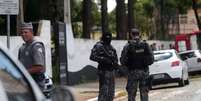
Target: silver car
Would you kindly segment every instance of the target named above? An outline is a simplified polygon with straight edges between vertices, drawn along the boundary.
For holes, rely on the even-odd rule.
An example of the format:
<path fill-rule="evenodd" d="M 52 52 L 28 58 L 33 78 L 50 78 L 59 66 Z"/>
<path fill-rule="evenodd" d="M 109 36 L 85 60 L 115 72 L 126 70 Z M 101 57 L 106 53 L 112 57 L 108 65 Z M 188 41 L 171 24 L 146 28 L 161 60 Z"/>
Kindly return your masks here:
<path fill-rule="evenodd" d="M 9 51 L 0 44 L 0 95 L 1 101 L 48 101 L 51 99 L 47 99 L 39 88 L 38 86 L 30 75 L 19 61 L 15 57 L 11 55 Z M 53 92 L 51 101 L 74 101 L 73 95 L 71 93 L 65 86 L 58 86 L 60 87 L 56 87 Z"/>
<path fill-rule="evenodd" d="M 180 52 L 179 54 L 182 59 L 183 60 L 187 63 L 188 67 L 188 72 L 190 72 L 201 71 L 201 51 L 199 50 L 187 50 L 189 51 Z"/>

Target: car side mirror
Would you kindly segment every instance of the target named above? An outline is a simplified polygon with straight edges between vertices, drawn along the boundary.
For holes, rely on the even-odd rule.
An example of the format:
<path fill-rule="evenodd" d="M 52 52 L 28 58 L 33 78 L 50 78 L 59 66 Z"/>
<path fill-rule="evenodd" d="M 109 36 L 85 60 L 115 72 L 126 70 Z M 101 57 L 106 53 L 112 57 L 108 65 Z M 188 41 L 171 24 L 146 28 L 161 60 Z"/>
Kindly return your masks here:
<path fill-rule="evenodd" d="M 64 85 L 59 85 L 61 86 L 56 86 L 52 93 L 52 96 L 51 97 L 52 101 L 75 101 L 74 95 L 72 89 L 71 89 Z"/>

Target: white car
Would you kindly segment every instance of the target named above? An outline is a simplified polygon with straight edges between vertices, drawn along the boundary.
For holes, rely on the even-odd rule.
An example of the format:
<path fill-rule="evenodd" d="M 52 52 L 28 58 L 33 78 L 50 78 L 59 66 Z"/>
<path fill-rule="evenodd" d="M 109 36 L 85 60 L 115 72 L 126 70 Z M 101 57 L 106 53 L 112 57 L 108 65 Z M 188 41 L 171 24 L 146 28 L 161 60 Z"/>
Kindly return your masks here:
<path fill-rule="evenodd" d="M 156 82 L 159 83 L 165 83 L 174 82 L 178 82 L 179 86 L 184 86 L 185 84 L 189 84 L 187 65 L 184 61 L 182 61 L 175 50 L 171 49 L 172 50 L 166 50 L 154 51 L 154 62 L 153 64 L 149 66 L 150 74 L 151 79 L 152 77 L 152 83 Z"/>
<path fill-rule="evenodd" d="M 188 72 L 190 72 L 201 71 L 201 51 L 199 50 L 187 50 L 189 51 L 180 52 L 179 54 L 182 60 L 183 60 L 187 63 L 188 67 Z"/>

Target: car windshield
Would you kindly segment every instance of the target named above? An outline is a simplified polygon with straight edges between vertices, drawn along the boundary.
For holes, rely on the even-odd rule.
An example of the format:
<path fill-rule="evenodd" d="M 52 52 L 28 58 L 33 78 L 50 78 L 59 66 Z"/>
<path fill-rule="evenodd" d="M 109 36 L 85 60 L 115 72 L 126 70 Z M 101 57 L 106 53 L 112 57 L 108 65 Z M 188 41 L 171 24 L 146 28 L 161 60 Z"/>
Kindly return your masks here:
<path fill-rule="evenodd" d="M 196 57 L 196 56 L 194 52 L 189 52 L 187 53 L 183 53 L 179 54 L 182 60 L 185 60 L 189 58 Z"/>
<path fill-rule="evenodd" d="M 171 57 L 172 57 L 173 54 L 170 52 L 156 52 L 158 53 L 154 53 L 154 60 L 156 61 L 160 61 L 168 59 Z"/>

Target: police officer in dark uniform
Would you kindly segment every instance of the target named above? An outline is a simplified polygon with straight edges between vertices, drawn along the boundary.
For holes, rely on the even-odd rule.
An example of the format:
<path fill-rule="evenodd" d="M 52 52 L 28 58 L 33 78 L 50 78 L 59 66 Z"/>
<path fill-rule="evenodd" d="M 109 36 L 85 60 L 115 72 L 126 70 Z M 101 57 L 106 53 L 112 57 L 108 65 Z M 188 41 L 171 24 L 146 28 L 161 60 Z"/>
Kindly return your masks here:
<path fill-rule="evenodd" d="M 128 77 L 126 89 L 128 94 L 128 101 L 135 101 L 135 99 L 137 91 L 138 86 L 139 86 L 140 92 L 140 97 L 141 101 L 148 101 L 148 94 L 149 88 L 148 90 L 149 78 L 149 70 L 148 65 L 150 65 L 153 63 L 154 59 L 152 51 L 149 46 L 146 42 L 141 40 L 140 38 L 138 29 L 133 28 L 131 31 L 131 36 L 132 40 L 129 40 L 127 44 L 125 45 L 121 55 L 120 61 L 123 66 L 124 64 L 127 68 L 128 66 Z"/>
<path fill-rule="evenodd" d="M 90 59 L 94 61 L 99 63 L 98 66 L 99 85 L 99 92 L 98 101 L 113 101 L 114 95 L 115 82 L 114 79 L 115 74 L 114 71 L 116 67 L 118 64 L 118 60 L 117 56 L 116 51 L 111 44 L 111 41 L 112 37 L 111 33 L 104 33 L 100 41 L 95 44 L 91 52 Z"/>
<path fill-rule="evenodd" d="M 42 42 L 41 42 L 34 40 L 34 36 L 32 23 L 24 23 L 22 24 L 21 25 L 21 34 L 20 34 L 25 43 L 21 46 L 19 50 L 18 57 L 21 62 L 25 67 L 42 90 L 44 90 L 43 89 L 45 82 L 45 74 L 44 76 L 45 68 L 45 48 Z"/>

